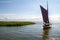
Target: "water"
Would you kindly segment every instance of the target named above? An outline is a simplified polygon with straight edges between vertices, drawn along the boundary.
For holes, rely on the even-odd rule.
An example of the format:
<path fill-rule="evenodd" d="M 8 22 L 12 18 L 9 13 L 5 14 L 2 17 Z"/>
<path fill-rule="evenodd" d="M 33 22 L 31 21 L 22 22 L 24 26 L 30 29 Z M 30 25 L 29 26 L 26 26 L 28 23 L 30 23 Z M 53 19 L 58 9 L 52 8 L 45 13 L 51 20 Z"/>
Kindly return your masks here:
<path fill-rule="evenodd" d="M 41 23 L 37 23 L 37 24 L 25 26 L 19 27 L 20 26 L 16 27 L 0 27 L 0 40 L 60 40 L 60 24 L 58 23 L 53 23 L 51 27 L 53 28 L 49 29 L 43 30 L 42 24 Z"/>

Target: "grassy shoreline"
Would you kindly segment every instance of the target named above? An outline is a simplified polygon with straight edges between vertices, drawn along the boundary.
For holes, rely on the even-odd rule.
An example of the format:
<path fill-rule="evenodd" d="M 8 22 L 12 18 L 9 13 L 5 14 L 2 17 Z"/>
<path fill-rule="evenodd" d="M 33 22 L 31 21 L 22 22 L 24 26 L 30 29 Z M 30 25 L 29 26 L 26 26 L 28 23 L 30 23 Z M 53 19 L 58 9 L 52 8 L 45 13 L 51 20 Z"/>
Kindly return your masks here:
<path fill-rule="evenodd" d="M 34 24 L 36 23 L 32 22 L 26 22 L 28 21 L 24 22 L 13 22 L 15 21 L 11 22 L 13 21 L 9 22 L 0 21 L 0 26 L 22 26 Z"/>

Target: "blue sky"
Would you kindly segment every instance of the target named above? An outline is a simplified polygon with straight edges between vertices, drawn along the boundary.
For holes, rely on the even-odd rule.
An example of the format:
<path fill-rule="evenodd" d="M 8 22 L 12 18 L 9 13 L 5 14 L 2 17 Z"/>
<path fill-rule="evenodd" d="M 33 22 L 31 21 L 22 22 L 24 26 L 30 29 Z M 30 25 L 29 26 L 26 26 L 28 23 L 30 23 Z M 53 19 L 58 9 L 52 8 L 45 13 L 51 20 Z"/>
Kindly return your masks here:
<path fill-rule="evenodd" d="M 47 6 L 47 1 L 48 1 L 49 15 L 50 16 L 54 16 L 52 17 L 59 16 L 60 14 L 60 0 L 0 0 L 0 18 L 11 18 L 9 19 L 13 18 L 12 19 L 16 18 L 20 19 L 18 18 L 31 18 L 29 19 L 34 18 L 40 18 L 41 16 L 41 11 L 39 6 L 42 5 L 45 9 L 47 7 L 46 4 Z"/>

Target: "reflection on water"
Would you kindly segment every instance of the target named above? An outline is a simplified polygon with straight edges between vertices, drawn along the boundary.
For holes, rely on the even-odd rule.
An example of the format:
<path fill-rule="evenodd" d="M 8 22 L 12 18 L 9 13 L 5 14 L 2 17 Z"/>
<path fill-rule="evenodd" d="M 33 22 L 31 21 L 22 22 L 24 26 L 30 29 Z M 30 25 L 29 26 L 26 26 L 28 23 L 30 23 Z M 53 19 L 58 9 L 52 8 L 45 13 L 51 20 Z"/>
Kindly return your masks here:
<path fill-rule="evenodd" d="M 43 28 L 42 40 L 60 40 L 60 32 L 59 25 L 60 27 L 59 23 L 58 25 L 56 24 L 52 26 L 47 26 L 52 28 L 44 29 Z M 47 27 L 46 25 L 45 27 Z"/>
<path fill-rule="evenodd" d="M 45 40 L 49 40 L 49 30 L 51 29 L 47 29 L 43 30 L 43 35 L 42 39 Z"/>

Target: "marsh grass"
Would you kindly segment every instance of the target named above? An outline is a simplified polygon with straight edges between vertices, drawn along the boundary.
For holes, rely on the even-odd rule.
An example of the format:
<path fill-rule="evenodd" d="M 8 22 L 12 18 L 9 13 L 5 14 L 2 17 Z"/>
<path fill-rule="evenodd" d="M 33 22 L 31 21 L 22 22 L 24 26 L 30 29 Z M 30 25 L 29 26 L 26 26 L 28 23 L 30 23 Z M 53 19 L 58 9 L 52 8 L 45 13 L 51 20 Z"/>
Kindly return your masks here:
<path fill-rule="evenodd" d="M 36 24 L 33 22 L 8 22 L 0 21 L 0 26 L 22 26 L 27 25 Z"/>

